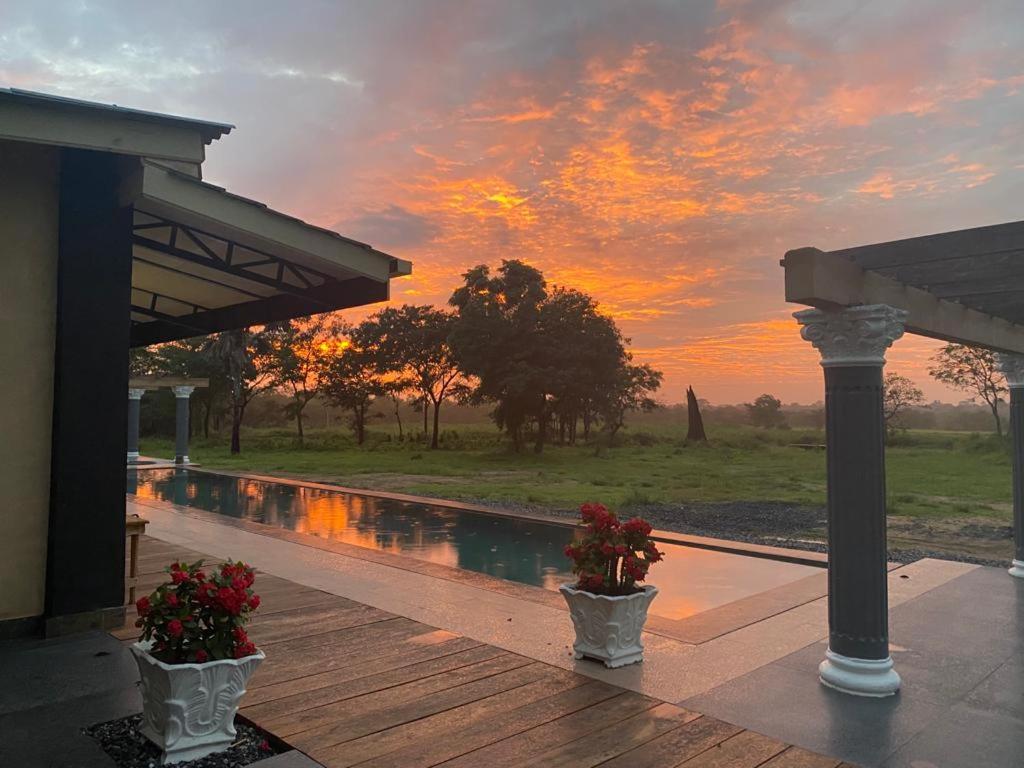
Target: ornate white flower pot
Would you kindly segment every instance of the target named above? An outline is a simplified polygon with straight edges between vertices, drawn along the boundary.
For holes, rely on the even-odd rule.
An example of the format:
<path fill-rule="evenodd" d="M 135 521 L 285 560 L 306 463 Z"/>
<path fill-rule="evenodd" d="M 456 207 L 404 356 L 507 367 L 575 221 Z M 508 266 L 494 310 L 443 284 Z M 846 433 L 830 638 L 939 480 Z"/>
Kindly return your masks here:
<path fill-rule="evenodd" d="M 227 748 L 235 741 L 234 717 L 248 680 L 265 657 L 262 651 L 241 659 L 216 660 L 204 663 L 166 664 L 147 653 L 151 643 L 138 642 L 131 646 L 140 671 L 143 706 L 143 719 L 140 731 L 151 741 L 163 750 L 162 764 L 193 760 Z"/>
<path fill-rule="evenodd" d="M 645 586 L 642 591 L 627 596 L 614 596 L 596 595 L 564 584 L 559 587 L 567 602 L 576 633 L 576 640 L 573 647 L 577 659 L 588 657 L 601 661 L 610 669 L 642 661 L 643 649 L 641 635 L 647 616 L 648 608 L 658 591 L 655 586 Z"/>

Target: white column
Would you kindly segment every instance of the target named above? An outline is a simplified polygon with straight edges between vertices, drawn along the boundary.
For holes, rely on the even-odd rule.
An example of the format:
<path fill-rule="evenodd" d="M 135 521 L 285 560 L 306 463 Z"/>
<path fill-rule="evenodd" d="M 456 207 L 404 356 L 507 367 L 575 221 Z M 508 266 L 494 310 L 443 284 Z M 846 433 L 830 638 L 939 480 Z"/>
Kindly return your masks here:
<path fill-rule="evenodd" d="M 894 695 L 902 683 L 889 652 L 888 623 L 888 590 L 882 369 L 887 348 L 903 334 L 907 312 L 885 305 L 865 305 L 833 311 L 810 309 L 795 313 L 803 337 L 821 352 L 825 381 L 828 511 L 829 648 L 818 672 L 823 685 L 852 695 L 878 697 Z"/>
<path fill-rule="evenodd" d="M 175 464 L 189 464 L 188 450 L 189 428 L 189 397 L 196 387 L 192 386 L 173 386 L 172 390 L 176 399 L 176 437 Z"/>
<path fill-rule="evenodd" d="M 1024 579 L 1024 355 L 999 353 L 997 357 L 999 366 L 1006 378 L 1010 391 L 1010 434 L 1013 446 L 1013 505 L 1014 557 L 1009 572 L 1011 576 Z"/>

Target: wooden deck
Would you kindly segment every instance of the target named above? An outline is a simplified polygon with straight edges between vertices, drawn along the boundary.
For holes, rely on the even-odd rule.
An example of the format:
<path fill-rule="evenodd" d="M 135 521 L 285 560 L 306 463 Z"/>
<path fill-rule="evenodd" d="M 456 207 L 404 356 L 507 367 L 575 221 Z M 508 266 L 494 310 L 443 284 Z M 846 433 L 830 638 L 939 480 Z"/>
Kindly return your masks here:
<path fill-rule="evenodd" d="M 256 578 L 262 604 L 249 633 L 267 655 L 244 700 L 243 715 L 328 767 L 341 766 L 491 768 L 527 766 L 600 766 L 715 768 L 839 768 L 841 761 L 812 754 L 751 731 L 402 617 L 267 574 Z M 145 536 L 139 559 L 139 594 L 146 594 L 165 578 L 162 568 L 174 560 L 217 562 L 214 558 Z M 136 637 L 134 609 L 130 609 L 127 626 L 112 633 L 128 643 Z"/>

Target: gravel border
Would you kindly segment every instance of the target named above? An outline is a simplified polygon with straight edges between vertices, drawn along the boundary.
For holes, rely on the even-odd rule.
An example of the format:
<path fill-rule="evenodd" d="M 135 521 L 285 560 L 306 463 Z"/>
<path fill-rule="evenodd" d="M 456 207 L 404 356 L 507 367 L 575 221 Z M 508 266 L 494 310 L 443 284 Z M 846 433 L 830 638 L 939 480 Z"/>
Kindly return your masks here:
<path fill-rule="evenodd" d="M 639 515 L 648 520 L 655 528 L 672 532 L 808 551 L 827 553 L 828 547 L 824 541 L 827 528 L 827 509 L 823 507 L 768 501 L 731 501 L 640 505 L 623 511 L 623 515 Z M 889 549 L 890 561 L 907 564 L 926 558 L 938 559 L 1004 568 L 1004 561 L 965 554 L 917 548 L 909 549 Z M 507 510 L 559 518 L 577 518 L 577 510 L 553 508 L 510 501 L 498 502 L 482 499 L 465 499 L 464 501 L 498 510 Z"/>
<path fill-rule="evenodd" d="M 96 741 L 119 768 L 160 768 L 161 750 L 138 731 L 143 716 L 137 714 L 123 718 L 91 726 L 82 731 Z M 273 745 L 276 740 L 263 731 L 240 720 L 236 720 L 237 740 L 228 750 L 195 760 L 173 763 L 179 768 L 241 768 L 281 752 Z"/>

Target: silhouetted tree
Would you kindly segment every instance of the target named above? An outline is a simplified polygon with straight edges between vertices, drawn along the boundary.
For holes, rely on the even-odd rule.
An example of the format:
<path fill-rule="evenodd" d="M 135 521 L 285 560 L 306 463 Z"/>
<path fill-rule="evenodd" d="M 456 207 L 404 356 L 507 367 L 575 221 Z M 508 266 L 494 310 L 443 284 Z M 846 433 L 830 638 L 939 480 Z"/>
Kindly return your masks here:
<path fill-rule="evenodd" d="M 521 449 L 524 428 L 531 417 L 540 425 L 546 425 L 549 413 L 548 385 L 554 371 L 541 341 L 540 313 L 547 294 L 545 279 L 538 270 L 520 261 L 503 261 L 494 275 L 486 264 L 475 267 L 463 275 L 464 285 L 455 290 L 450 300 L 457 313 L 457 319 L 448 338 L 460 368 L 478 380 L 474 395 L 477 400 L 495 402 L 494 419 L 512 438 L 515 450 Z M 543 449 L 544 426 L 540 426 L 536 450 Z"/>
<path fill-rule="evenodd" d="M 924 400 L 923 391 L 914 384 L 910 379 L 895 372 L 885 374 L 883 382 L 883 414 L 887 437 L 891 437 L 899 425 L 901 418 L 909 408 L 923 404 Z"/>
<path fill-rule="evenodd" d="M 626 414 L 631 411 L 652 411 L 658 406 L 652 395 L 661 385 L 662 373 L 645 364 L 641 365 L 625 364 L 619 370 L 618 379 L 602 398 L 600 411 L 609 440 L 613 440 L 618 431 L 624 426 Z"/>
<path fill-rule="evenodd" d="M 287 414 L 295 420 L 299 444 L 304 443 L 303 413 L 306 407 L 319 393 L 324 368 L 332 357 L 341 353 L 345 342 L 341 337 L 342 327 L 337 319 L 328 313 L 306 319 L 285 321 L 267 328 L 268 346 L 267 369 L 271 379 L 271 385 L 287 393 L 291 399 L 285 409 Z"/>
<path fill-rule="evenodd" d="M 766 428 L 781 427 L 786 424 L 785 416 L 781 410 L 781 400 L 769 394 L 762 394 L 752 403 L 745 404 L 749 419 L 754 426 Z"/>
<path fill-rule="evenodd" d="M 327 361 L 322 371 L 321 392 L 332 405 L 346 409 L 350 414 L 350 424 L 359 446 L 365 442 L 367 420 L 374 401 L 389 392 L 388 374 L 375 343 L 375 336 L 368 322 L 355 327 L 340 326 L 339 330 L 348 340 L 342 351 Z"/>
<path fill-rule="evenodd" d="M 935 379 L 957 389 L 970 393 L 972 401 L 979 398 L 988 405 L 995 423 L 997 435 L 1002 436 L 1002 428 L 999 407 L 1003 395 L 1008 393 L 1004 378 L 996 363 L 994 353 L 990 350 L 955 344 L 947 344 L 932 357 L 929 373 Z"/>
<path fill-rule="evenodd" d="M 460 394 L 465 388 L 462 372 L 448 341 L 456 319 L 451 313 L 428 306 L 403 305 L 399 308 L 387 308 L 374 315 L 364 324 L 366 338 L 376 346 L 381 366 L 406 382 L 406 387 L 414 389 L 422 396 L 425 408 L 432 405 L 433 421 L 430 443 L 431 448 L 437 448 L 439 444 L 441 406 L 445 401 Z M 426 413 L 423 427 L 426 433 Z"/>
<path fill-rule="evenodd" d="M 231 454 L 240 454 L 240 430 L 246 408 L 258 394 L 270 387 L 272 382 L 268 367 L 269 338 L 265 329 L 239 329 L 220 333 L 212 337 L 205 351 L 211 363 L 217 366 L 227 381 L 228 395 L 231 411 Z"/>

